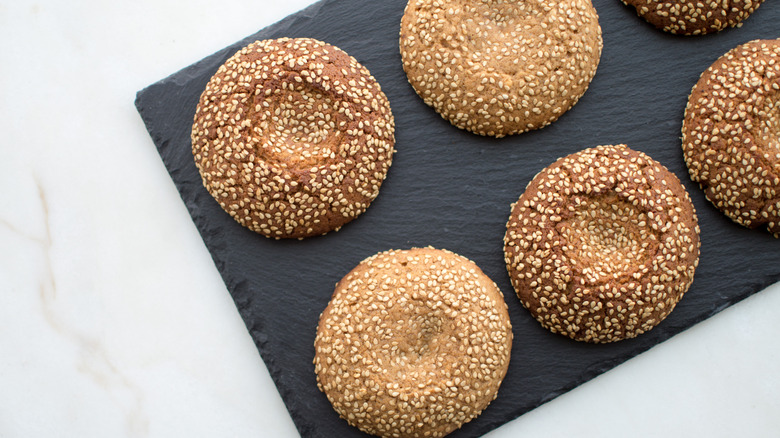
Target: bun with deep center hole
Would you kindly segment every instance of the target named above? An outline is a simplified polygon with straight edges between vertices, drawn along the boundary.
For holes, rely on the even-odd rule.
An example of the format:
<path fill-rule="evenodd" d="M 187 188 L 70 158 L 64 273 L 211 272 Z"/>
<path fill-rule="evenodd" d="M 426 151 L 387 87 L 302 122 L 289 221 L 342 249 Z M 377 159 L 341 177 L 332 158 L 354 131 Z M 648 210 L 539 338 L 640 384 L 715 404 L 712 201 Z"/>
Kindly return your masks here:
<path fill-rule="evenodd" d="M 394 150 L 394 121 L 387 98 L 368 70 L 340 49 L 317 40 L 283 38 L 255 42 L 241 49 L 222 65 L 208 83 L 198 103 L 191 135 L 193 153 L 205 187 L 225 211 L 243 226 L 271 238 L 299 238 L 322 234 L 338 229 L 365 211 L 376 196 L 391 164 Z"/>
<path fill-rule="evenodd" d="M 540 172 L 512 207 L 504 240 L 504 250 L 508 273 L 521 302 L 546 329 L 577 340 L 598 343 L 611 342 L 634 337 L 653 328 L 671 312 L 692 282 L 699 255 L 699 231 L 695 210 L 687 193 L 677 178 L 662 165 L 646 155 L 622 145 L 590 148 L 560 159 Z"/>

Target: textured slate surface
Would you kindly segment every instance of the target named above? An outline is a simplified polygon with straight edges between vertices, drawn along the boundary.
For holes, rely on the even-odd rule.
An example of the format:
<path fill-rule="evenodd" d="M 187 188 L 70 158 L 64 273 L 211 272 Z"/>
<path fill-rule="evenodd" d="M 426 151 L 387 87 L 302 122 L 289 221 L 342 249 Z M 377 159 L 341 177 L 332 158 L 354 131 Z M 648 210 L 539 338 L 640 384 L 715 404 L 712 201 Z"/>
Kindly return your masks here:
<path fill-rule="evenodd" d="M 679 133 L 688 93 L 702 71 L 728 49 L 754 38 L 780 38 L 780 3 L 767 2 L 740 28 L 705 37 L 675 37 L 655 30 L 616 0 L 595 0 L 605 41 L 601 63 L 592 85 L 580 102 L 551 126 L 534 132 L 499 140 L 479 137 L 456 129 L 423 104 L 408 84 L 401 67 L 397 36 L 405 1 L 324 0 L 139 92 L 135 103 L 257 346 L 302 436 L 362 436 L 338 417 L 316 387 L 312 361 L 317 318 L 330 298 L 334 284 L 363 258 L 386 249 L 429 245 L 454 251 L 474 260 L 503 289 L 516 335 L 510 367 L 498 397 L 483 415 L 451 436 L 479 436 L 607 370 L 780 279 L 780 242 L 765 232 L 748 230 L 732 223 L 711 206 L 687 175 L 680 148 Z M 202 186 L 191 155 L 189 133 L 198 97 L 217 67 L 241 46 L 257 39 L 286 36 L 317 38 L 339 46 L 368 67 L 385 90 L 396 116 L 397 153 L 380 195 L 365 214 L 336 233 L 300 241 L 272 241 L 241 228 L 213 201 Z M 559 157 L 593 145 L 625 143 L 652 156 L 678 175 L 690 192 L 700 218 L 702 254 L 693 286 L 669 318 L 654 330 L 633 340 L 609 345 L 583 345 L 543 330 L 520 305 L 509 283 L 502 257 L 502 237 L 510 206 L 537 172 Z"/>

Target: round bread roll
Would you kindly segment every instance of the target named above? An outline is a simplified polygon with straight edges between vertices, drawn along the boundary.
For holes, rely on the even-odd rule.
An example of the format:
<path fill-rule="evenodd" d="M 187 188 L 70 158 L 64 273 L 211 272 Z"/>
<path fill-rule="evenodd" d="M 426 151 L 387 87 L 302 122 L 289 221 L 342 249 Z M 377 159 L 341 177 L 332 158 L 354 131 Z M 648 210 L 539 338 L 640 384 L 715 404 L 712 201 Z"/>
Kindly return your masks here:
<path fill-rule="evenodd" d="M 646 155 L 622 145 L 590 148 L 560 159 L 539 173 L 512 207 L 504 240 L 505 259 L 512 284 L 522 303 L 545 328 L 579 341 L 605 343 L 634 337 L 653 328 L 669 314 L 692 283 L 699 256 L 699 231 L 695 210 L 687 193 L 675 175 Z"/>
<path fill-rule="evenodd" d="M 728 1 L 714 0 L 620 0 L 627 5 L 632 6 L 636 9 L 637 14 L 656 27 L 664 31 L 675 34 L 692 35 L 697 35 L 717 32 L 728 27 L 740 27 L 743 21 L 759 7 L 764 0 L 732 0 Z"/>
<path fill-rule="evenodd" d="M 780 237 L 780 40 L 756 40 L 736 47 L 714 62 L 702 75 L 692 91 L 686 108 L 682 131 L 682 148 L 691 178 L 700 185 L 708 199 L 718 208 L 736 222 L 750 228 L 766 228 L 776 237 Z"/>
<path fill-rule="evenodd" d="M 323 234 L 339 228 L 365 211 L 376 196 L 391 164 L 394 150 L 394 121 L 387 98 L 368 70 L 340 49 L 317 40 L 283 38 L 255 42 L 243 48 L 225 62 L 207 84 L 198 104 L 191 133 L 193 154 L 205 187 L 225 211 L 243 226 L 270 238 L 299 238 Z"/>
<path fill-rule="evenodd" d="M 498 287 L 470 260 L 448 251 L 429 248 L 384 251 L 363 261 L 338 283 L 329 304 L 321 315 L 316 338 L 314 363 L 318 384 L 340 416 L 366 433 L 386 437 L 442 437 L 478 416 L 495 397 L 507 370 L 511 352 L 512 332 L 506 304 Z"/>
<path fill-rule="evenodd" d="M 454 125 L 478 134 L 499 137 L 545 127 L 573 106 L 588 88 L 599 63 L 602 47 L 601 31 L 596 11 L 589 0 L 530 1 L 458 0 L 444 2 L 432 0 L 409 0 L 401 22 L 400 47 L 404 69 L 410 83 L 420 97 Z"/>

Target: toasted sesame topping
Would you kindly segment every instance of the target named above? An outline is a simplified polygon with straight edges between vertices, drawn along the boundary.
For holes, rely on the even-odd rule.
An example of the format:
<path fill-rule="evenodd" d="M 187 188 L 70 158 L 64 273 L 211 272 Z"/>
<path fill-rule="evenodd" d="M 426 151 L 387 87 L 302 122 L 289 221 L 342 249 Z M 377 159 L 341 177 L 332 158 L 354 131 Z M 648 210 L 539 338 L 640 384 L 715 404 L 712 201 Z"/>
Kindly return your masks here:
<path fill-rule="evenodd" d="M 596 72 L 602 49 L 601 30 L 596 12 L 589 0 L 564 0 L 552 2 L 539 0 L 517 2 L 497 0 L 466 1 L 409 0 L 402 20 L 400 35 L 400 48 L 404 69 L 410 83 L 421 98 L 455 126 L 478 134 L 500 137 L 546 126 L 572 107 L 585 92 Z"/>
<path fill-rule="evenodd" d="M 653 328 L 669 314 L 692 283 L 699 256 L 699 231 L 695 210 L 687 193 L 677 178 L 662 165 L 646 155 L 621 145 L 587 149 L 560 159 L 537 174 L 512 208 L 504 240 L 505 259 L 511 281 L 522 303 L 546 329 L 581 341 L 603 343 L 634 337 Z"/>
<path fill-rule="evenodd" d="M 385 437 L 442 437 L 478 416 L 495 397 L 507 370 L 511 351 L 512 333 L 506 304 L 498 287 L 472 261 L 448 251 L 429 248 L 381 252 L 363 261 L 338 283 L 330 302 L 320 318 L 316 339 L 314 363 L 318 384 L 341 417 L 364 432 Z"/>
<path fill-rule="evenodd" d="M 719 31 L 728 27 L 740 27 L 742 22 L 760 6 L 763 0 L 666 0 L 621 0 L 626 4 L 636 8 L 637 14 L 658 28 L 674 34 L 697 35 L 710 33 Z"/>
<path fill-rule="evenodd" d="M 691 178 L 699 184 L 710 201 L 733 220 L 749 228 L 766 228 L 780 239 L 780 40 L 756 40 L 736 47 L 717 60 L 704 72 L 692 90 L 685 113 L 682 131 L 682 148 Z"/>
<path fill-rule="evenodd" d="M 208 191 L 231 216 L 243 226 L 271 238 L 301 238 L 336 230 L 362 213 L 376 196 L 390 166 L 394 149 L 394 121 L 387 98 L 368 70 L 340 49 L 316 40 L 283 38 L 255 42 L 243 48 L 227 60 L 210 80 L 200 98 L 192 129 L 192 145 L 195 161 Z"/>

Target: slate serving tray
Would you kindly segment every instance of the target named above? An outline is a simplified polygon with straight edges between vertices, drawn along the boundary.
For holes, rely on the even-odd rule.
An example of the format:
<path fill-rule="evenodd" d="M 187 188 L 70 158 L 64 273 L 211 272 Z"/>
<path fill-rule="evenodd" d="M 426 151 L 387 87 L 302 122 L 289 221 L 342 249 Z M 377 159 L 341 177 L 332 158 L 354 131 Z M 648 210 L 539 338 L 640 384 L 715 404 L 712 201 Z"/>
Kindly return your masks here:
<path fill-rule="evenodd" d="M 135 103 L 151 136 L 243 318 L 300 433 L 306 437 L 337 436 L 364 436 L 338 417 L 323 394 L 318 391 L 312 364 L 314 338 L 320 312 L 326 307 L 336 282 L 364 258 L 382 250 L 430 245 L 451 250 L 474 260 L 501 288 L 508 304 L 515 336 L 510 367 L 498 397 L 481 416 L 454 433 L 452 437 L 477 437 L 598 375 L 775 282 L 780 279 L 780 242 L 766 232 L 739 227 L 715 209 L 688 177 L 682 157 L 679 135 L 687 96 L 702 71 L 727 50 L 755 38 L 780 38 L 780 3 L 767 1 L 742 27 L 703 37 L 677 37 L 655 30 L 616 0 L 594 0 L 603 30 L 604 48 L 600 65 L 589 90 L 573 109 L 545 129 L 498 140 L 478 136 L 456 129 L 421 102 L 405 79 L 398 50 L 399 25 L 406 0 L 323 0 L 139 92 Z M 272 241 L 244 229 L 225 214 L 204 189 L 191 154 L 190 129 L 199 95 L 218 66 L 242 46 L 254 40 L 284 36 L 317 38 L 341 47 L 369 68 L 389 97 L 396 120 L 397 154 L 379 196 L 365 214 L 335 233 L 299 241 Z M 693 285 L 673 313 L 653 331 L 632 340 L 607 345 L 585 345 L 545 331 L 521 306 L 510 285 L 502 257 L 502 238 L 510 207 L 534 175 L 557 158 L 593 145 L 625 143 L 659 160 L 680 178 L 692 197 L 699 216 L 702 243 L 700 264 Z"/>

